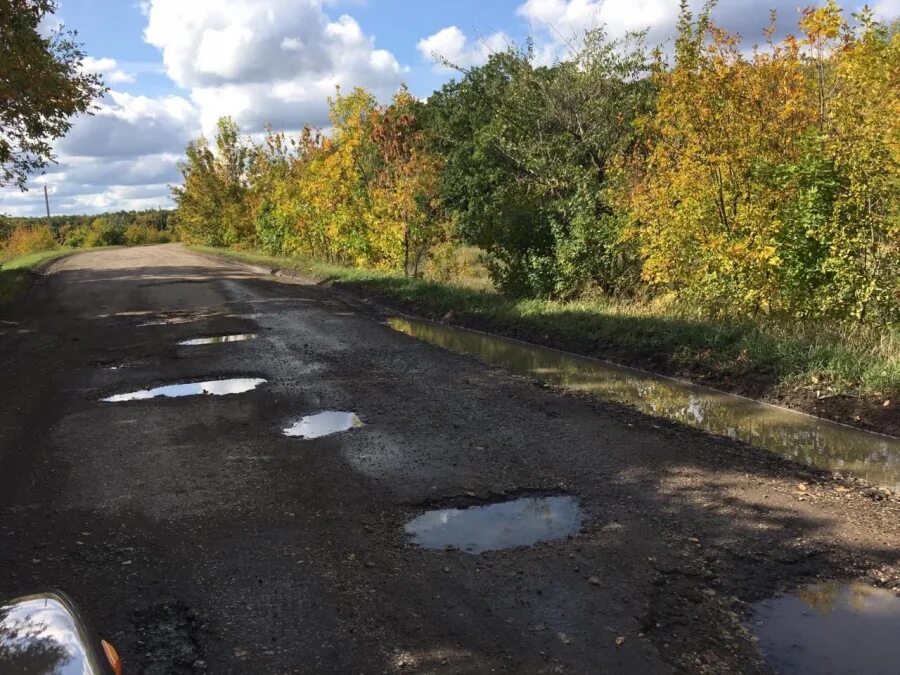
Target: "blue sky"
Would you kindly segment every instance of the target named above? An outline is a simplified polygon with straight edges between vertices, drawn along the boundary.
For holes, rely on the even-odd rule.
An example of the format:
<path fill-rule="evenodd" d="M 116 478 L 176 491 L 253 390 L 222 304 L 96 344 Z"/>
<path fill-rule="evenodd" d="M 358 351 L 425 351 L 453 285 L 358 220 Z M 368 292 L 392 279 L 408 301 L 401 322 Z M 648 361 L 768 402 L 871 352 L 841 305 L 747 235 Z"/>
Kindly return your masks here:
<path fill-rule="evenodd" d="M 32 181 L 28 192 L 0 188 L 0 212 L 18 215 L 37 215 L 43 212 L 42 184 L 48 185 L 53 213 L 86 213 L 171 206 L 169 186 L 180 181 L 177 164 L 188 141 L 211 129 L 219 115 L 232 115 L 247 133 L 259 133 L 267 123 L 291 131 L 304 123 L 327 124 L 326 98 L 336 87 L 366 86 L 384 101 L 404 82 L 422 98 L 453 76 L 433 60 L 437 54 L 465 67 L 483 63 L 491 52 L 533 35 L 539 54 L 548 61 L 560 53 L 563 40 L 601 22 L 614 37 L 630 30 L 649 28 L 651 42 L 663 42 L 671 36 L 679 0 L 61 0 L 57 18 L 78 31 L 89 57 L 85 67 L 103 74 L 110 89 L 95 116 L 77 119 L 70 134 L 55 145 L 60 162 Z M 781 31 L 794 27 L 797 15 L 797 0 L 720 0 L 714 16 L 721 25 L 741 33 L 751 43 L 757 40 L 771 7 L 779 10 Z M 884 18 L 900 15 L 900 0 L 876 0 L 876 11 Z M 863 4 L 847 0 L 851 10 Z"/>

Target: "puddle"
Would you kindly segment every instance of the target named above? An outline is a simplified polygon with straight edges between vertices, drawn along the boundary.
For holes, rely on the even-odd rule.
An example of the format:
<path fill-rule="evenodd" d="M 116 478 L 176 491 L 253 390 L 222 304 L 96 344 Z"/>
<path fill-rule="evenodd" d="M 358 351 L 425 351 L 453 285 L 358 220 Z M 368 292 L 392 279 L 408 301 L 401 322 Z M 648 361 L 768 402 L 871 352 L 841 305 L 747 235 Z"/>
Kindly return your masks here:
<path fill-rule="evenodd" d="M 354 412 L 326 411 L 305 417 L 298 422 L 283 431 L 284 435 L 306 439 L 312 439 L 364 426 L 363 422 Z"/>
<path fill-rule="evenodd" d="M 891 592 L 859 583 L 824 583 L 810 586 L 792 595 L 766 600 L 755 605 L 749 626 L 759 641 L 759 648 L 769 666 L 779 674 L 823 675 L 837 673 L 856 673 L 870 675 L 897 674 L 900 661 L 900 599 Z"/>
<path fill-rule="evenodd" d="M 150 389 L 115 395 L 101 400 L 105 402 L 121 402 L 150 399 L 158 397 L 165 397 L 169 398 L 199 395 L 214 395 L 218 396 L 243 393 L 254 389 L 267 381 L 261 378 L 231 378 L 219 380 L 168 385 Z"/>
<path fill-rule="evenodd" d="M 408 335 L 453 351 L 475 355 L 488 363 L 577 391 L 592 393 L 606 399 L 631 406 L 648 415 L 665 418 L 715 434 L 743 441 L 809 466 L 861 477 L 900 491 L 900 439 L 860 430 L 745 398 L 602 361 L 480 333 L 427 322 L 395 318 L 390 320 L 391 327 Z"/>
<path fill-rule="evenodd" d="M 405 529 L 416 544 L 429 549 L 457 549 L 466 553 L 477 554 L 486 551 L 533 545 L 538 542 L 565 538 L 579 531 L 582 523 L 582 513 L 577 501 L 569 496 L 523 498 L 500 503 L 461 509 L 454 508 L 429 511 L 406 523 Z"/>
<path fill-rule="evenodd" d="M 190 339 L 178 342 L 178 346 L 193 346 L 219 344 L 251 340 L 256 338 L 258 334 L 252 333 L 246 333 L 242 334 L 237 334 L 200 338 Z"/>

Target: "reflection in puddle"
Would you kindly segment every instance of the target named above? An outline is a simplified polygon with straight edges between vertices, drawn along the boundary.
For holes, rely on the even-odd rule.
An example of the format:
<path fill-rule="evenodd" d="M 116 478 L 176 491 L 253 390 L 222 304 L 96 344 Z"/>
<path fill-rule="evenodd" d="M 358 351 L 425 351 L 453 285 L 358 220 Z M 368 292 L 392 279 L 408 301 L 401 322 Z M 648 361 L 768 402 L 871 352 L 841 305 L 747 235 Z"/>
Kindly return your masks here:
<path fill-rule="evenodd" d="M 439 549 L 453 548 L 472 554 L 493 550 L 532 545 L 538 542 L 565 538 L 580 531 L 583 514 L 576 500 L 568 496 L 523 498 L 512 501 L 463 509 L 441 509 L 427 512 L 408 522 L 405 528 L 415 543 L 426 548 Z"/>
<path fill-rule="evenodd" d="M 810 466 L 859 476 L 900 491 L 900 439 L 860 430 L 770 405 L 598 360 L 489 335 L 427 322 L 394 318 L 389 323 L 395 330 L 454 351 L 475 355 L 492 364 L 574 390 L 592 393 L 613 401 L 629 405 L 648 415 L 663 417 L 716 434 L 746 442 Z"/>
<path fill-rule="evenodd" d="M 111 396 L 103 399 L 104 402 L 120 402 L 150 399 L 158 397 L 166 397 L 170 398 L 205 394 L 214 395 L 226 395 L 243 393 L 254 389 L 267 381 L 261 378 L 231 378 L 227 379 L 199 382 L 168 385 L 155 388 Z"/>
<path fill-rule="evenodd" d="M 900 672 L 900 599 L 889 591 L 857 583 L 826 583 L 810 586 L 792 595 L 771 599 L 758 603 L 754 608 L 750 626 L 759 641 L 759 647 L 767 663 L 778 673 L 812 675 L 838 673 L 862 673 L 876 675 Z"/>
<path fill-rule="evenodd" d="M 363 422 L 354 412 L 326 411 L 317 414 L 304 417 L 298 422 L 283 431 L 286 436 L 308 439 L 312 439 L 356 428 L 363 427 Z"/>
<path fill-rule="evenodd" d="M 251 340 L 256 338 L 258 334 L 252 333 L 245 333 L 243 334 L 237 334 L 191 339 L 182 341 L 177 344 L 180 346 L 191 346 L 204 345 L 219 344 Z"/>

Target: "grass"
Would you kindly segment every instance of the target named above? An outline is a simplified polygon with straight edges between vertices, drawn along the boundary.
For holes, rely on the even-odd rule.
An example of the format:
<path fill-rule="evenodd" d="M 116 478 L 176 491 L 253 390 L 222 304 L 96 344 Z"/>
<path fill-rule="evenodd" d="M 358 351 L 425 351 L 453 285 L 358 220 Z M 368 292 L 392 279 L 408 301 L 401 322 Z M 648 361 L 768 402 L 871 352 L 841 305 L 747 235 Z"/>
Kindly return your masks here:
<path fill-rule="evenodd" d="M 22 295 L 31 287 L 35 269 L 41 265 L 71 252 L 71 249 L 55 249 L 46 251 L 36 252 L 21 256 L 8 259 L 0 263 L 0 308 L 4 308 Z"/>
<path fill-rule="evenodd" d="M 821 400 L 837 396 L 883 400 L 900 397 L 900 329 L 847 328 L 815 322 L 811 325 L 785 325 L 749 322 L 726 323 L 688 317 L 640 303 L 625 304 L 600 301 L 564 302 L 510 299 L 489 290 L 403 277 L 396 274 L 349 268 L 294 258 L 275 258 L 245 251 L 197 249 L 263 266 L 290 269 L 376 300 L 388 306 L 433 319 L 449 318 L 453 323 L 616 361 L 666 374 L 686 377 L 748 395 L 791 402 L 792 398 Z"/>

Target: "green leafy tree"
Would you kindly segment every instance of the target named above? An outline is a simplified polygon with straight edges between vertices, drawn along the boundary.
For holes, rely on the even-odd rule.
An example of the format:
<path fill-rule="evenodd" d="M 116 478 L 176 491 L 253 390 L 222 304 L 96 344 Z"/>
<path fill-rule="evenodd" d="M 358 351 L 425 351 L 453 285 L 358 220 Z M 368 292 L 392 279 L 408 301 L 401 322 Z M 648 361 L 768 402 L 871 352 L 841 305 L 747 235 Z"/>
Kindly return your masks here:
<path fill-rule="evenodd" d="M 462 240 L 489 251 L 493 276 L 506 291 L 527 295 L 572 296 L 592 286 L 614 294 L 633 286 L 638 276 L 637 257 L 620 235 L 626 221 L 611 205 L 606 194 L 611 165 L 631 147 L 636 137 L 633 122 L 652 107 L 653 95 L 641 35 L 610 42 L 602 30 L 589 31 L 569 58 L 551 67 L 534 67 L 531 53 L 513 50 L 493 56 L 485 66 L 468 71 L 460 82 L 451 83 L 429 101 L 436 144 L 447 158 L 442 175 L 446 205 L 454 214 Z"/>
<path fill-rule="evenodd" d="M 105 92 L 100 76 L 82 72 L 81 67 L 85 55 L 73 32 L 60 28 L 44 36 L 38 29 L 42 22 L 56 11 L 58 5 L 52 0 L 0 0 L 0 167 L 0 186 L 15 184 L 23 190 L 28 176 L 42 169 L 54 160 L 52 142 L 70 130 L 72 115 L 91 111 L 92 101 Z"/>

